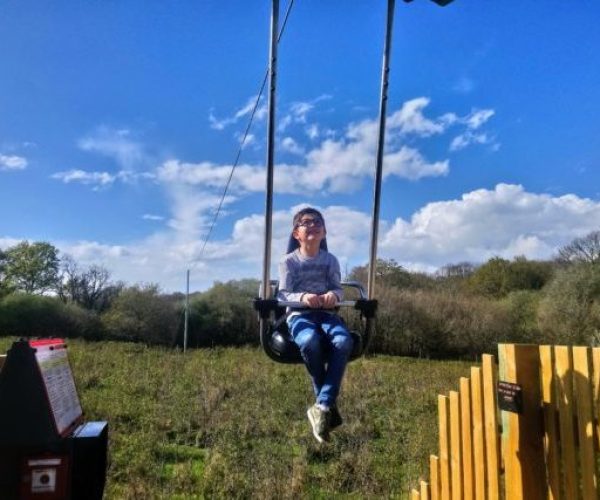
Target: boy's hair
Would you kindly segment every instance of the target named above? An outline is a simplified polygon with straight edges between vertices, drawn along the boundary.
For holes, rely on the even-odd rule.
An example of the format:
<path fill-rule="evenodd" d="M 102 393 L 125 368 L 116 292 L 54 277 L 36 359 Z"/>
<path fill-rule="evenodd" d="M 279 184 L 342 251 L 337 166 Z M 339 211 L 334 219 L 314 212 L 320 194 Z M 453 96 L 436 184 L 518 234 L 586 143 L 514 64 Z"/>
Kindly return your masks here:
<path fill-rule="evenodd" d="M 324 218 L 321 213 L 316 209 L 311 207 L 307 207 L 300 210 L 294 215 L 293 220 L 293 227 L 296 228 L 298 224 L 304 215 L 308 215 L 309 214 L 319 218 L 324 223 Z"/>

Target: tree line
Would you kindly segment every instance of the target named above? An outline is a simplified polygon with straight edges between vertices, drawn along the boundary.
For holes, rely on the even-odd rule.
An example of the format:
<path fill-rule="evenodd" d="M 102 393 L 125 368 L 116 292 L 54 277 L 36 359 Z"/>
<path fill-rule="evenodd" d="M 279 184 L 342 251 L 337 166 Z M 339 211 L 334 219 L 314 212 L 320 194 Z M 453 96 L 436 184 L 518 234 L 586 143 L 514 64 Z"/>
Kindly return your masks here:
<path fill-rule="evenodd" d="M 372 351 L 392 354 L 433 357 L 467 357 L 495 351 L 497 342 L 557 343 L 595 345 L 600 341 L 600 231 L 595 231 L 561 248 L 555 259 L 542 261 L 517 257 L 511 260 L 495 257 L 480 265 L 467 262 L 446 265 L 433 274 L 409 272 L 392 259 L 379 259 L 376 268 L 376 292 L 379 308 Z M 0 251 L 0 336 L 49 336 L 78 337 L 94 340 L 122 340 L 176 346 L 183 342 L 184 295 L 180 293 L 164 294 L 156 284 L 129 284 L 112 280 L 108 269 L 98 265 L 83 267 L 68 255 L 59 256 L 59 251 L 48 242 L 23 242 Z M 193 347 L 258 344 L 258 322 L 250 303 L 258 293 L 259 281 L 252 279 L 215 283 L 208 291 L 190 295 L 188 346 Z M 346 278 L 366 283 L 367 266 L 358 266 Z M 350 328 L 361 328 L 360 319 L 350 312 L 343 311 Z"/>

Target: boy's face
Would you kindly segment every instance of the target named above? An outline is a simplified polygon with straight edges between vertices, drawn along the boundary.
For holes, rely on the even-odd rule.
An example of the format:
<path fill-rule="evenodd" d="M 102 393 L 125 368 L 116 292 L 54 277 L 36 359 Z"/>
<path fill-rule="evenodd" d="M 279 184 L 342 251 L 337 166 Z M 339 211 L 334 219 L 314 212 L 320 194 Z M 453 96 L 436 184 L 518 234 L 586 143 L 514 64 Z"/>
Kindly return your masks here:
<path fill-rule="evenodd" d="M 296 225 L 293 232 L 293 236 L 301 245 L 304 243 L 313 243 L 320 244 L 321 240 L 325 237 L 326 233 L 323 220 L 318 215 L 309 213 L 302 216 Z"/>

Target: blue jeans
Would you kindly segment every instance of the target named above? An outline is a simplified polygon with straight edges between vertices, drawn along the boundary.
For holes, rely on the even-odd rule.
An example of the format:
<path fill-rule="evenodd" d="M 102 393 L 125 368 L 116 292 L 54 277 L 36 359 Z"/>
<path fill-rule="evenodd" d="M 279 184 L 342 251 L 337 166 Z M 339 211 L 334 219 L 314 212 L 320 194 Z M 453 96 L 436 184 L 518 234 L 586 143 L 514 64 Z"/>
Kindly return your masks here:
<path fill-rule="evenodd" d="M 287 320 L 292 337 L 299 348 L 306 367 L 311 377 L 317 403 L 329 407 L 334 406 L 339 392 L 346 365 L 353 348 L 353 340 L 341 319 L 335 314 L 318 311 L 312 311 L 293 316 Z"/>

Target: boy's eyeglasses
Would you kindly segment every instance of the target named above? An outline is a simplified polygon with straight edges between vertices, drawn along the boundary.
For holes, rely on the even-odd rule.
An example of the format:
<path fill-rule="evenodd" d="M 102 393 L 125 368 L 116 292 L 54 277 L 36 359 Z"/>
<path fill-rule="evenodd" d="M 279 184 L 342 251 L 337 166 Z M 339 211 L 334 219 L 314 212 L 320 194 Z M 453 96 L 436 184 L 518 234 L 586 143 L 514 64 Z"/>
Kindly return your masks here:
<path fill-rule="evenodd" d="M 323 221 L 319 219 L 307 219 L 309 220 L 304 220 L 297 223 L 296 227 L 308 227 L 306 228 L 313 227 L 322 227 L 323 225 Z"/>

